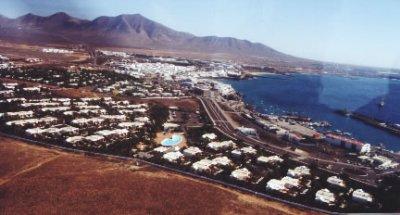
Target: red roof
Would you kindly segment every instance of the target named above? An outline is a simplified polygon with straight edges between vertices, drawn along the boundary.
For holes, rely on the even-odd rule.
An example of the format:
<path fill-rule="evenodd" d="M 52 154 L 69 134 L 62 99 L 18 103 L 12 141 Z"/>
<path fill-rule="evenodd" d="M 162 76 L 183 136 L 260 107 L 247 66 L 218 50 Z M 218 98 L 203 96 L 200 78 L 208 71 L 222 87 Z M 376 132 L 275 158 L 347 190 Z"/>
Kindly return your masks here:
<path fill-rule="evenodd" d="M 331 133 L 327 133 L 326 136 L 331 138 L 333 139 L 337 139 L 343 142 L 348 143 L 355 145 L 362 145 L 360 146 L 364 145 L 364 143 L 358 140 L 352 139 L 345 136 L 342 136 L 337 134 Z"/>

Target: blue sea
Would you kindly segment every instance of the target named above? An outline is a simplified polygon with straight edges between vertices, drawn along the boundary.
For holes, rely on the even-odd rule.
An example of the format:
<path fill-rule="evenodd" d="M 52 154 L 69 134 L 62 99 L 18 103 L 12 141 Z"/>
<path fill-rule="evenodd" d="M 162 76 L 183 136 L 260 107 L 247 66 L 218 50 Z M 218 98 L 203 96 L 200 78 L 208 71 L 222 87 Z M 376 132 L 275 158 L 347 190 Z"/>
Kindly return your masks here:
<path fill-rule="evenodd" d="M 232 85 L 236 90 L 244 96 L 244 101 L 256 107 L 256 110 L 262 113 L 284 114 L 293 113 L 310 117 L 316 121 L 326 120 L 332 124 L 332 130 L 338 130 L 351 133 L 353 137 L 375 145 L 383 144 L 388 150 L 400 151 L 400 137 L 353 119 L 334 113 L 335 110 L 344 109 L 361 113 L 365 115 L 393 123 L 400 123 L 400 81 L 381 78 L 351 77 L 347 77 L 328 75 L 311 75 L 297 74 L 292 76 L 280 75 L 267 75 L 264 77 L 246 80 L 228 80 L 223 81 Z M 386 103 L 382 108 L 378 105 L 382 100 Z"/>

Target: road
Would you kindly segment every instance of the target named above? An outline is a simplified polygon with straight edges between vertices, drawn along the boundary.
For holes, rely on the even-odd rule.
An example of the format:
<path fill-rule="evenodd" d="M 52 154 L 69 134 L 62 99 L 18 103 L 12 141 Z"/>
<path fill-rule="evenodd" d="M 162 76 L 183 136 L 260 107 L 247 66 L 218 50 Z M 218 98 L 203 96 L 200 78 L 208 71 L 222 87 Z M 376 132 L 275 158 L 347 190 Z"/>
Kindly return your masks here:
<path fill-rule="evenodd" d="M 52 149 L 60 150 L 73 153 L 96 157 L 110 159 L 108 158 L 115 159 L 122 161 L 132 161 L 142 165 L 148 165 L 169 171 L 188 176 L 209 182 L 222 185 L 229 188 L 233 188 L 248 193 L 271 200 L 279 201 L 293 206 L 301 208 L 315 211 L 320 212 L 324 214 L 340 214 L 338 213 L 319 208 L 306 205 L 270 195 L 266 193 L 256 191 L 248 188 L 205 176 L 197 174 L 174 167 L 163 165 L 145 160 L 137 158 L 116 155 L 106 154 L 88 151 L 80 149 L 71 148 L 58 145 L 55 145 L 33 140 L 1 132 L 0 131 L 0 135 L 6 137 L 11 138 L 36 145 L 38 145 Z"/>
<path fill-rule="evenodd" d="M 237 141 L 241 141 L 245 143 L 253 146 L 257 146 L 267 151 L 280 155 L 287 154 L 291 157 L 297 160 L 297 161 L 306 165 L 311 164 L 297 158 L 304 156 L 299 154 L 292 150 L 275 145 L 250 136 L 245 135 L 237 131 L 233 125 L 229 121 L 224 114 L 222 108 L 218 104 L 214 98 L 198 97 L 205 110 L 212 122 L 215 128 L 220 132 L 230 138 Z M 370 168 L 365 167 L 361 167 L 357 165 L 342 162 L 334 161 L 333 162 L 332 158 L 323 159 L 312 156 L 306 156 L 311 161 L 317 161 L 318 164 L 331 165 L 336 169 L 359 169 L 366 173 L 366 175 L 352 175 L 350 176 L 352 179 L 364 184 L 373 185 L 374 180 L 377 176 L 375 172 Z M 327 169 L 323 169 L 334 174 L 338 174 L 339 172 Z"/>

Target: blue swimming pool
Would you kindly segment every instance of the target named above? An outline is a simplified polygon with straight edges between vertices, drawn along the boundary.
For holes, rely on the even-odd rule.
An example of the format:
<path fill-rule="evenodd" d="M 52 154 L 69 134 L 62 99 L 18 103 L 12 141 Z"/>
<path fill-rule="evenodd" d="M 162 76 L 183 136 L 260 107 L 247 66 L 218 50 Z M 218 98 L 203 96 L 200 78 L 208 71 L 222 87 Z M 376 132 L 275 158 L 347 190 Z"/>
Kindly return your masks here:
<path fill-rule="evenodd" d="M 166 146 L 173 146 L 177 145 L 182 142 L 182 137 L 181 135 L 173 134 L 171 138 L 167 138 L 163 140 L 162 139 L 161 145 Z"/>

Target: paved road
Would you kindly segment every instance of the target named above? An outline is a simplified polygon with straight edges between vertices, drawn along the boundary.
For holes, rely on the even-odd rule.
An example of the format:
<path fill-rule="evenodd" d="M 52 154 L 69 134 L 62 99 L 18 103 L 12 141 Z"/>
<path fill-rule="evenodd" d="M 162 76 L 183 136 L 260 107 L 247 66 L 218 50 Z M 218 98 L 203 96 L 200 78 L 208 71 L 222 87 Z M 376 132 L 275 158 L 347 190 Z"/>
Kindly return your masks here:
<path fill-rule="evenodd" d="M 289 149 L 285 148 L 269 143 L 263 141 L 243 134 L 239 132 L 235 129 L 234 125 L 230 124 L 223 113 L 223 111 L 216 101 L 211 98 L 198 97 L 198 98 L 206 111 L 214 125 L 215 128 L 223 134 L 235 140 L 240 140 L 250 145 L 255 146 L 262 148 L 267 151 L 278 154 L 278 155 L 289 154 L 291 157 L 296 158 L 303 156 Z M 376 173 L 370 168 L 365 167 L 361 167 L 357 165 L 346 163 L 334 161 L 326 159 L 317 158 L 312 156 L 308 156 L 309 159 L 316 161 L 320 164 L 330 165 L 334 166 L 334 169 L 342 169 L 346 168 L 355 169 L 360 169 L 368 174 L 362 176 L 358 175 L 352 175 L 351 178 L 362 183 L 371 184 L 371 179 L 376 178 Z M 339 172 L 326 169 L 326 171 L 331 172 L 332 174 L 336 174 Z M 306 165 L 310 163 L 301 160 L 297 160 L 301 163 Z"/>
<path fill-rule="evenodd" d="M 268 199 L 282 202 L 297 207 L 305 209 L 317 211 L 326 214 L 340 214 L 335 212 L 329 211 L 323 209 L 310 206 L 291 201 L 281 198 L 269 195 L 266 193 L 260 192 L 241 186 L 215 179 L 205 176 L 182 170 L 176 167 L 172 167 L 159 164 L 137 158 L 128 157 L 116 155 L 106 154 L 77 149 L 44 143 L 44 142 L 37 141 L 1 132 L 0 131 L 0 135 L 2 136 L 19 140 L 29 143 L 32 143 L 36 145 L 40 145 L 48 148 L 57 149 L 69 152 L 91 156 L 116 159 L 126 161 L 132 161 L 142 165 L 145 164 L 165 170 L 170 171 L 184 175 L 189 176 L 202 180 L 222 185 L 228 187 L 237 189 L 243 192 L 245 192 L 261 197 Z"/>

